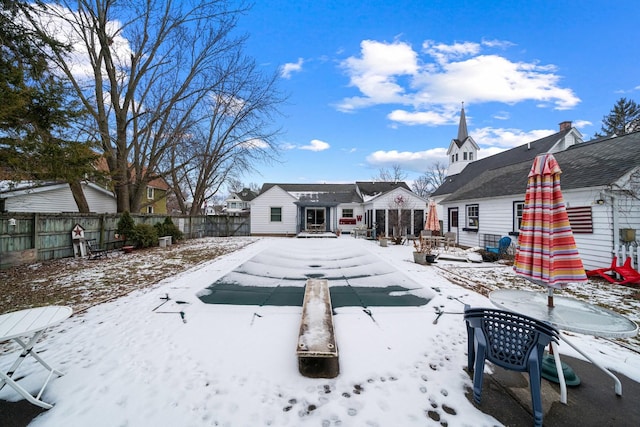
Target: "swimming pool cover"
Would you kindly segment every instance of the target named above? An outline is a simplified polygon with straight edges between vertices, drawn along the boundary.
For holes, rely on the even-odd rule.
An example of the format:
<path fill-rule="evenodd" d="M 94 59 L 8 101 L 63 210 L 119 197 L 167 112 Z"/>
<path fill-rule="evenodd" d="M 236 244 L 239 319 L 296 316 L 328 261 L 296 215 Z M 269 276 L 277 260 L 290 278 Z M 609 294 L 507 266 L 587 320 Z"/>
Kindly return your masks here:
<path fill-rule="evenodd" d="M 208 293 L 198 296 L 203 303 L 214 304 L 271 306 L 302 306 L 305 286 L 277 286 L 273 287 L 245 286 L 233 283 L 217 282 L 207 288 Z M 333 308 L 352 306 L 356 307 L 385 306 L 419 306 L 427 304 L 429 300 L 410 293 L 410 289 L 399 286 L 375 287 L 358 287 L 350 286 L 330 286 L 330 293 Z"/>

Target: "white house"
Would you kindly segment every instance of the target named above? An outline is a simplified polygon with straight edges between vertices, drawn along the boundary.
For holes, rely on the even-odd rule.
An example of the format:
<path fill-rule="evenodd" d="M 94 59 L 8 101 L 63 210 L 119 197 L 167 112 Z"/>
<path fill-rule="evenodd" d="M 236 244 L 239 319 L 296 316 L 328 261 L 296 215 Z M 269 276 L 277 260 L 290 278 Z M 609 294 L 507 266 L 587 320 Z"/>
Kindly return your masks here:
<path fill-rule="evenodd" d="M 414 194 L 404 182 L 357 182 L 353 184 L 264 184 L 260 193 L 251 203 L 251 235 L 296 235 L 302 232 L 334 232 L 338 230 L 348 234 L 357 228 L 373 230 L 378 234 L 395 235 L 417 234 L 423 228 L 426 209 L 426 200 Z"/>
<path fill-rule="evenodd" d="M 78 208 L 70 189 L 68 183 L 52 182 L 53 183 L 0 181 L 0 212 L 40 212 L 45 213 L 78 212 Z M 91 212 L 98 213 L 117 213 L 117 204 L 115 196 L 112 192 L 91 182 L 82 182 L 82 187 Z"/>
<path fill-rule="evenodd" d="M 231 214 L 239 214 L 248 213 L 250 210 L 251 202 L 257 195 L 255 192 L 247 188 L 243 188 L 241 191 L 233 193 L 225 200 L 225 205 L 224 212 Z"/>
<path fill-rule="evenodd" d="M 640 132 L 617 137 L 603 138 L 583 143 L 579 132 L 570 126 L 570 122 L 563 122 L 558 133 L 468 164 L 459 173 L 450 175 L 432 196 L 440 205 L 444 213 L 444 230 L 458 233 L 459 244 L 469 246 L 485 246 L 495 238 L 510 236 L 516 244 L 525 196 L 528 174 L 535 156 L 547 152 L 553 153 L 562 170 L 561 185 L 575 239 L 586 270 L 609 266 L 614 255 L 621 257 L 632 255 L 637 269 L 640 258 L 637 253 L 638 242 L 634 232 L 640 227 Z"/>

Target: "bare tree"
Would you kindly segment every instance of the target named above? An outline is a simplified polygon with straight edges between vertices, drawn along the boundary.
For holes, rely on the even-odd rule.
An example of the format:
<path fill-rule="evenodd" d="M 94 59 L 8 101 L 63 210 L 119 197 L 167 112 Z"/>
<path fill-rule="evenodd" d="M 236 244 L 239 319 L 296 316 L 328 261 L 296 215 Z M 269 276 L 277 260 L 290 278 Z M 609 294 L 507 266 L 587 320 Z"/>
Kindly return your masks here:
<path fill-rule="evenodd" d="M 239 15 L 246 11 L 244 4 L 223 0 L 217 0 L 187 3 L 173 0 L 132 0 L 125 3 L 115 0 L 92 1 L 88 0 L 61 0 L 55 5 L 41 3 L 40 21 L 32 21 L 44 32 L 65 33 L 69 41 L 83 50 L 72 55 L 51 51 L 51 58 L 71 82 L 79 99 L 92 117 L 96 134 L 109 167 L 117 198 L 118 211 L 139 211 L 149 181 L 159 176 L 171 176 L 175 169 L 195 170 L 190 158 L 174 156 L 177 148 L 204 158 L 210 155 L 227 163 L 235 161 L 232 152 L 224 149 L 217 152 L 198 150 L 210 142 L 214 145 L 220 136 L 201 131 L 203 105 L 211 105 L 211 100 L 234 95 L 221 87 L 222 82 L 235 78 L 235 72 L 250 64 L 242 59 L 243 37 L 232 37 Z M 88 73 L 78 74 L 78 58 L 82 52 L 89 64 Z M 236 126 L 225 139 L 248 142 L 247 133 L 235 134 Z M 201 190 L 202 183 L 194 183 L 194 194 L 203 194 L 212 189 Z M 246 168 L 253 157 L 249 155 L 237 161 Z M 222 179 L 226 173 L 221 171 L 216 175 Z M 163 170 L 169 164 L 173 169 Z"/>
<path fill-rule="evenodd" d="M 187 194 L 182 194 L 183 198 L 193 200 L 189 214 L 196 214 L 201 206 L 220 190 L 229 180 L 237 180 L 242 173 L 252 169 L 253 162 L 269 160 L 276 151 L 274 141 L 279 131 L 269 129 L 268 118 L 277 112 L 276 107 L 283 101 L 275 89 L 277 76 L 264 77 L 258 71 L 253 61 L 238 56 L 237 60 L 228 62 L 228 68 L 221 71 L 215 94 L 203 101 L 198 115 L 194 114 L 188 144 L 174 144 L 171 152 L 170 179 L 175 184 L 182 183 L 186 185 L 176 187 L 189 190 Z"/>
<path fill-rule="evenodd" d="M 407 173 L 403 171 L 402 167 L 398 164 L 392 165 L 390 170 L 383 168 L 379 168 L 378 175 L 371 178 L 375 181 L 384 182 L 400 182 L 405 180 L 407 176 Z"/>
<path fill-rule="evenodd" d="M 422 197 L 429 197 L 445 180 L 447 172 L 446 165 L 440 161 L 436 161 L 430 169 L 413 182 L 412 187 L 412 191 Z"/>

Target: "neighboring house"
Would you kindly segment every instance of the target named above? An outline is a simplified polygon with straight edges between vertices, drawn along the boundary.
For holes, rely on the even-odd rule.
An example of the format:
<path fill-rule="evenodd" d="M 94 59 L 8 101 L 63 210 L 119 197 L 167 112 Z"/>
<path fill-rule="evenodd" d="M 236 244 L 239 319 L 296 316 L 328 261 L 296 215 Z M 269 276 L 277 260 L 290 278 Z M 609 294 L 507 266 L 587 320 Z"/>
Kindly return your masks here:
<path fill-rule="evenodd" d="M 570 122 L 562 122 L 558 133 L 489 157 L 469 163 L 459 173 L 449 176 L 432 196 L 439 204 L 443 212 L 444 230 L 458 233 L 459 244 L 469 246 L 485 246 L 487 237 L 509 235 L 517 242 L 529 171 L 536 155 L 547 152 L 553 153 L 562 170 L 561 185 L 575 239 L 586 270 L 609 266 L 614 254 L 625 254 L 637 249 L 635 232 L 640 226 L 640 132 L 621 136 L 582 142 L 580 133 L 570 126 Z"/>
<path fill-rule="evenodd" d="M 142 202 L 142 206 L 139 213 L 158 214 L 167 214 L 167 193 L 170 187 L 166 181 L 162 177 L 158 177 L 148 182 L 146 189 L 146 197 Z"/>
<path fill-rule="evenodd" d="M 357 228 L 375 229 L 378 235 L 394 235 L 417 234 L 423 228 L 426 205 L 426 200 L 414 194 L 404 182 L 357 182 L 353 184 L 280 184 L 268 183 L 264 184 L 259 195 L 251 201 L 251 230 L 253 235 L 294 235 L 306 231 L 351 232 Z"/>
<path fill-rule="evenodd" d="M 155 176 L 146 186 L 146 193 L 141 201 L 139 213 L 144 214 L 168 214 L 167 203 L 167 197 L 170 186 L 165 180 L 165 179 L 159 176 Z M 103 173 L 107 177 L 105 180 L 105 185 L 111 185 L 109 165 L 103 155 L 98 158 L 95 166 L 98 171 Z M 142 171 L 146 174 L 146 169 Z M 131 180 L 135 179 L 132 175 Z M 136 171 L 132 170 L 132 174 Z"/>
<path fill-rule="evenodd" d="M 231 194 L 225 201 L 226 208 L 225 206 L 224 212 L 230 214 L 244 214 L 250 212 L 251 201 L 258 195 L 251 190 L 247 188 L 243 188 L 241 191 Z"/>
<path fill-rule="evenodd" d="M 54 182 L 48 183 L 31 181 L 25 182 L 0 181 L 0 212 L 32 212 L 45 213 L 78 212 L 78 208 L 71 191 L 68 183 Z M 83 191 L 91 212 L 100 213 L 115 213 L 117 209 L 116 197 L 113 193 L 91 182 L 82 182 Z"/>

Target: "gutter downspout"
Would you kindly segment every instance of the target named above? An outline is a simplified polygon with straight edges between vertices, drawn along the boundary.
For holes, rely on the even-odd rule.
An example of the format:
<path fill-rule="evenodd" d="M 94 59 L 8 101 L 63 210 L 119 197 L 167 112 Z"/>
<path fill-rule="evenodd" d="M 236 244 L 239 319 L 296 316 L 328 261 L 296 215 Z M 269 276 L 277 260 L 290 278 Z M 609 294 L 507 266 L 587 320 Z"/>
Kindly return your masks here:
<path fill-rule="evenodd" d="M 616 201 L 615 196 L 611 195 L 612 222 L 613 244 L 612 257 L 618 255 L 618 250 L 620 242 L 619 241 L 619 232 L 617 232 L 619 225 L 618 212 L 616 208 Z M 620 265 L 620 260 L 618 260 L 618 265 Z"/>

